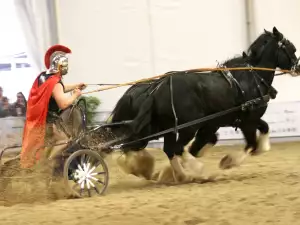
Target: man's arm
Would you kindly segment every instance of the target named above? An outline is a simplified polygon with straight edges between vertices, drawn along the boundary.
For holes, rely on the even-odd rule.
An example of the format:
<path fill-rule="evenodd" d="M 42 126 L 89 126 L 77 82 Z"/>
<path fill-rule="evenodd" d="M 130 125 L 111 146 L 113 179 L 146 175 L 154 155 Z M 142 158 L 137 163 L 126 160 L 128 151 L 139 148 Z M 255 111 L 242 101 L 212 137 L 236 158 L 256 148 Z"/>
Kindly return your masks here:
<path fill-rule="evenodd" d="M 65 93 L 69 92 L 73 90 L 77 87 L 77 84 L 64 84 L 65 89 L 64 87 Z"/>
<path fill-rule="evenodd" d="M 82 90 L 87 86 L 83 83 L 78 83 L 80 84 L 68 84 L 64 85 L 65 89 L 65 93 L 72 91 L 77 88 L 81 90 Z"/>
<path fill-rule="evenodd" d="M 56 102 L 61 110 L 63 110 L 70 106 L 81 94 L 81 91 L 78 89 L 74 89 L 74 91 L 73 95 L 69 96 L 66 95 L 63 91 L 63 86 L 59 83 L 57 83 L 54 88 L 52 94 Z"/>

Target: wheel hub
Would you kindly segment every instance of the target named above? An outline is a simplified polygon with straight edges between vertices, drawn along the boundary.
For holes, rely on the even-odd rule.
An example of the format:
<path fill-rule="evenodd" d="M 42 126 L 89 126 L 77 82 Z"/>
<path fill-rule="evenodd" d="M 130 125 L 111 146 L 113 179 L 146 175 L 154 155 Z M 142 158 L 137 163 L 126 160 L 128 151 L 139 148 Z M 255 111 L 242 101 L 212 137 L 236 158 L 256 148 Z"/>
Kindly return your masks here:
<path fill-rule="evenodd" d="M 95 188 L 93 181 L 98 181 L 98 179 L 94 177 L 99 173 L 93 172 L 94 171 L 96 167 L 95 166 L 91 168 L 90 167 L 90 163 L 83 163 L 83 165 L 78 164 L 76 171 L 75 169 L 74 178 L 75 178 L 77 183 L 80 185 L 81 189 L 84 189 L 86 183 L 87 188 L 90 189 L 91 187 Z"/>

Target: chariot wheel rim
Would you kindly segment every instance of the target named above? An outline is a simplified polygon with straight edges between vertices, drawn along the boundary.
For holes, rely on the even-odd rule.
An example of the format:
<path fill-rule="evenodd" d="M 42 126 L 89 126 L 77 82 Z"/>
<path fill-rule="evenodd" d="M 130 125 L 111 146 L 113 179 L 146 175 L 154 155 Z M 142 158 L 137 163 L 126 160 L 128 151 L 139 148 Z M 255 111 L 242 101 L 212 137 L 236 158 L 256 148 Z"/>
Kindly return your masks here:
<path fill-rule="evenodd" d="M 71 155 L 67 160 L 65 165 L 64 172 L 65 181 L 71 193 L 77 197 L 91 197 L 96 195 L 100 195 L 104 194 L 106 190 L 108 185 L 109 177 L 107 166 L 105 162 L 99 154 L 90 150 L 79 150 Z"/>

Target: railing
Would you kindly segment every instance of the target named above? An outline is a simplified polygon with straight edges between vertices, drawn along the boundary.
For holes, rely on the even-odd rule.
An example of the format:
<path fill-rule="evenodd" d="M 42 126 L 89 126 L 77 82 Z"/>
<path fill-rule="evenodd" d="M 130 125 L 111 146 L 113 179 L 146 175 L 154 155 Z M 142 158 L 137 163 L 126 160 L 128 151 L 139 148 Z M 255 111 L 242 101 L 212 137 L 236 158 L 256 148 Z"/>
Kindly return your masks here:
<path fill-rule="evenodd" d="M 25 119 L 25 117 L 6 117 L 4 118 L 0 118 L 0 149 L 5 148 L 3 147 L 16 144 L 20 144 L 22 140 L 22 135 Z"/>
<path fill-rule="evenodd" d="M 283 138 L 300 137 L 300 101 L 294 101 L 292 102 L 286 102 L 270 103 L 268 109 L 266 113 L 263 117 L 264 120 L 269 123 L 270 129 L 270 138 Z M 21 144 L 22 135 L 25 119 L 24 117 L 8 117 L 4 118 L 0 118 L 0 149 L 8 145 Z M 222 141 L 242 140 L 243 136 L 239 129 L 236 132 L 232 127 L 220 128 L 218 132 L 220 134 L 219 138 L 221 142 Z M 108 111 L 96 113 L 95 124 L 99 123 L 103 123 L 108 117 L 111 113 Z M 162 144 L 164 138 L 159 139 L 148 144 L 153 145 Z"/>

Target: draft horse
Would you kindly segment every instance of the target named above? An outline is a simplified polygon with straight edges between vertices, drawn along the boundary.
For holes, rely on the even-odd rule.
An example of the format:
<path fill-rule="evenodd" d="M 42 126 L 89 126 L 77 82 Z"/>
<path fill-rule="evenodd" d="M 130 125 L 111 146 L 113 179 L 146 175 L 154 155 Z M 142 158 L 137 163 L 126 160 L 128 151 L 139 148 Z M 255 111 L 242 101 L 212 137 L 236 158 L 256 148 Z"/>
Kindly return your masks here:
<path fill-rule="evenodd" d="M 131 87 L 124 93 L 123 98 L 115 108 L 111 115 L 114 115 L 114 121 L 119 121 L 125 118 L 129 120 L 134 117 L 137 113 L 139 109 L 139 103 L 143 102 L 148 97 L 149 91 L 151 94 L 153 84 L 157 81 L 153 80 L 148 82 L 138 83 Z M 197 141 L 196 142 L 191 149 L 189 144 L 189 150 L 191 154 L 195 157 L 202 156 L 204 153 L 204 147 L 209 146 L 213 146 L 217 143 L 218 139 L 218 134 L 216 133 L 207 132 L 207 130 L 200 129 L 197 131 L 197 135 L 191 142 Z M 260 118 L 257 129 L 260 133 L 259 137 L 257 141 L 257 154 L 270 150 L 269 135 L 269 126 L 267 122 Z M 149 142 L 147 140 L 132 146 L 133 149 L 137 146 L 141 149 L 145 148 Z M 120 110 L 121 106 L 127 112 L 120 115 L 115 113 L 115 111 Z M 249 56 L 244 52 L 241 57 L 245 59 Z M 230 79 L 226 73 L 224 73 L 224 78 Z M 274 89 L 274 98 L 276 97 L 276 93 Z M 238 123 L 237 126 L 238 129 Z"/>
<path fill-rule="evenodd" d="M 145 94 L 146 98 L 135 102 L 133 107 L 137 107 L 137 114 L 127 113 L 127 108 L 120 107 L 127 99 L 120 97 L 110 121 L 115 122 L 131 119 L 132 123 L 119 127 L 112 127 L 111 132 L 116 136 L 121 138 L 120 143 L 129 143 L 122 145 L 121 150 L 125 152 L 138 151 L 145 145 L 145 141 L 138 141 L 144 137 L 177 126 L 184 123 L 208 116 L 215 113 L 225 111 L 245 103 L 249 103 L 246 108 L 223 115 L 206 122 L 191 125 L 175 132 L 169 132 L 151 139 L 164 138 L 164 145 L 163 149 L 169 160 L 176 179 L 182 181 L 195 179 L 202 170 L 203 165 L 188 153 L 184 151 L 184 147 L 192 140 L 196 132 L 196 139 L 201 137 L 199 130 L 210 133 L 215 133 L 220 127 L 229 126 L 238 126 L 242 131 L 247 141 L 247 145 L 242 156 L 236 158 L 228 156 L 220 162 L 223 168 L 240 164 L 247 154 L 256 149 L 256 132 L 260 119 L 264 114 L 267 108 L 267 103 L 274 94 L 274 89 L 272 85 L 275 73 L 274 71 L 235 70 L 230 72 L 233 79 L 228 81 L 221 72 L 209 72 L 199 73 L 195 71 L 187 71 L 173 72 L 169 75 L 154 82 Z M 294 68 L 297 61 L 295 45 L 285 38 L 283 34 L 274 26 L 273 32 L 265 31 L 252 43 L 248 50 L 248 57 L 233 58 L 224 64 L 228 67 L 239 67 L 243 66 L 256 67 L 290 69 Z M 198 145 L 196 140 L 192 146 Z"/>

